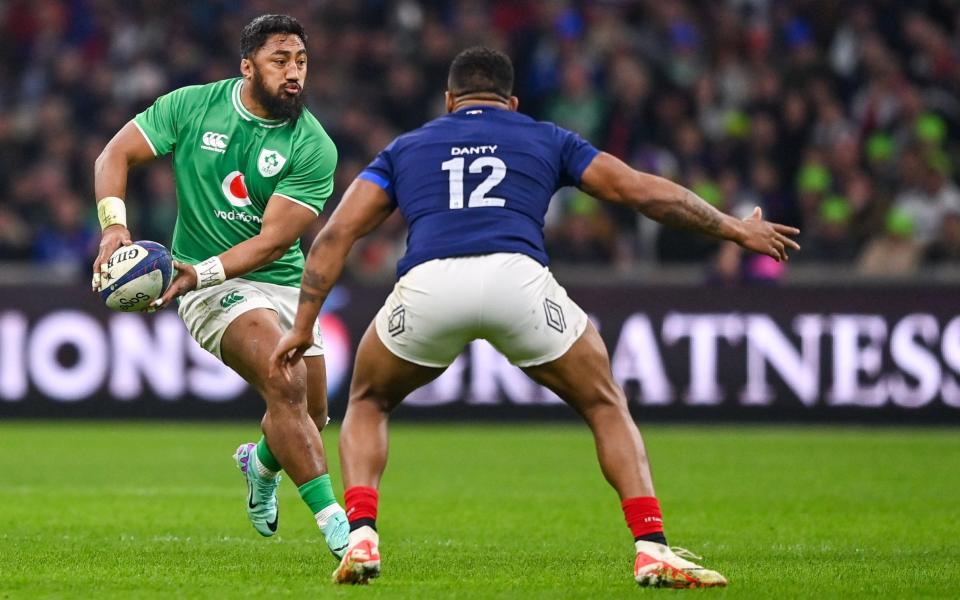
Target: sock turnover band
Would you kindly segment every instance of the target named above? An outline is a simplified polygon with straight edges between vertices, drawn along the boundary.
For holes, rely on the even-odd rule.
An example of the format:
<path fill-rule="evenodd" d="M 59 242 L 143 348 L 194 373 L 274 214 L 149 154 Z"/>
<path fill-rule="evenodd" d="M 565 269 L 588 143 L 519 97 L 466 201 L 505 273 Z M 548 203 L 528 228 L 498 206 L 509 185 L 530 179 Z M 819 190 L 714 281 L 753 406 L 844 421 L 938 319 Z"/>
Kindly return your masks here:
<path fill-rule="evenodd" d="M 336 497 L 333 492 L 331 480 L 329 474 L 324 474 L 301 485 L 298 489 L 302 499 L 309 507 L 314 516 L 330 505 L 337 503 Z"/>
<path fill-rule="evenodd" d="M 348 520 L 352 523 L 361 519 L 376 520 L 378 503 L 378 492 L 374 487 L 360 486 L 352 486 L 345 491 L 345 503 Z"/>
<path fill-rule="evenodd" d="M 627 524 L 635 539 L 658 533 L 662 535 L 663 531 L 663 521 L 658 499 L 652 497 L 637 497 L 624 499 L 621 504 Z"/>

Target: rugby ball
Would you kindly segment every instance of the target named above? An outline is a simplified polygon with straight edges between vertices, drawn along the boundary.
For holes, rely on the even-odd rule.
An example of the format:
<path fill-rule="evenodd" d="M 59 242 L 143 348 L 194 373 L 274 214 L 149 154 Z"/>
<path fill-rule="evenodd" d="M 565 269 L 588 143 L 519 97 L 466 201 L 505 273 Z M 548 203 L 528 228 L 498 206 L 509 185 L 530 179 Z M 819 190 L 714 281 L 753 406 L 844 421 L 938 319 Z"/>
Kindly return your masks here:
<path fill-rule="evenodd" d="M 107 271 L 102 281 L 101 298 L 109 309 L 125 312 L 143 311 L 153 301 L 161 297 L 170 284 L 173 274 L 172 258 L 170 252 L 161 244 L 150 241 L 137 241 L 130 245 L 118 248 L 111 256 L 107 264 Z"/>

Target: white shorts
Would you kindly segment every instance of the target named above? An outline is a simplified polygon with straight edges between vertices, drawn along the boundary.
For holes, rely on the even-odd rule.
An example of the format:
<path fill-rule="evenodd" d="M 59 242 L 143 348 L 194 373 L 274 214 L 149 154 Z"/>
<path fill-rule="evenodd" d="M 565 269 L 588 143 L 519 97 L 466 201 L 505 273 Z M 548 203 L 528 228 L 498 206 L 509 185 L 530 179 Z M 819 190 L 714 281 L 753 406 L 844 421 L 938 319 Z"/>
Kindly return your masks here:
<path fill-rule="evenodd" d="M 547 363 L 564 355 L 584 331 L 588 320 L 583 310 L 571 300 L 547 268 L 526 255 L 509 253 L 494 254 L 433 260 L 416 266 L 400 278 L 375 319 L 376 329 L 380 339 L 393 354 L 407 361 L 427 367 L 446 368 L 473 339 L 485 339 L 517 366 L 524 367 Z"/>
<path fill-rule="evenodd" d="M 292 328 L 299 300 L 299 288 L 236 278 L 217 286 L 189 292 L 180 298 L 179 313 L 191 335 L 203 348 L 222 360 L 220 349 L 221 339 L 229 324 L 244 313 L 257 308 L 270 309 L 278 314 L 281 327 L 285 331 Z M 314 328 L 314 346 L 305 352 L 306 356 L 323 355 L 323 341 L 318 322 Z"/>

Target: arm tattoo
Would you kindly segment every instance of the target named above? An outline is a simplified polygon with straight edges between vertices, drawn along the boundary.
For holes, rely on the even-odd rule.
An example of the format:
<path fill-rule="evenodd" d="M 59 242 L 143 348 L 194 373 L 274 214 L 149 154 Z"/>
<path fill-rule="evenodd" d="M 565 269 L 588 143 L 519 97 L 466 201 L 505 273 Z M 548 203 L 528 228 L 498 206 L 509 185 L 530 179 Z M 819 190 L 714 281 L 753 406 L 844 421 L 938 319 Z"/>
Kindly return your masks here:
<path fill-rule="evenodd" d="M 322 289 L 325 283 L 325 278 L 321 275 L 310 269 L 306 269 L 303 276 L 303 286 L 307 286 L 315 290 Z"/>
<path fill-rule="evenodd" d="M 716 237 L 722 237 L 720 232 L 723 214 L 691 191 L 685 190 L 683 196 L 677 201 L 667 201 L 663 203 L 663 209 L 658 219 L 664 224 L 676 228 L 696 231 Z"/>
<path fill-rule="evenodd" d="M 299 304 L 318 303 L 322 303 L 324 299 L 321 295 L 315 294 L 308 292 L 302 288 L 299 297 Z"/>
<path fill-rule="evenodd" d="M 323 303 L 328 292 L 325 278 L 321 275 L 307 268 L 304 272 L 299 299 L 299 304 L 312 303 Z"/>

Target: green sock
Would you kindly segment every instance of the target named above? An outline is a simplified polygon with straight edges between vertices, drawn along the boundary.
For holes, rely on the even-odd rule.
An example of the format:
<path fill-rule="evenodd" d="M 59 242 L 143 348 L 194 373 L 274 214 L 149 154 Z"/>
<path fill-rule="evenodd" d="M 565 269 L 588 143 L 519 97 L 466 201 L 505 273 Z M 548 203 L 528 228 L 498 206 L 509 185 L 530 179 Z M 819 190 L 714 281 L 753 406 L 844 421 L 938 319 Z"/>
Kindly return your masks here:
<path fill-rule="evenodd" d="M 262 465 L 271 471 L 278 472 L 282 470 L 281 466 L 269 449 L 265 436 L 261 436 L 256 448 L 256 454 L 259 461 Z"/>
<path fill-rule="evenodd" d="M 325 474 L 309 481 L 298 487 L 299 492 L 303 500 L 309 507 L 311 511 L 315 515 L 320 512 L 325 508 L 338 502 L 337 501 L 333 491 L 331 479 L 329 474 Z"/>

